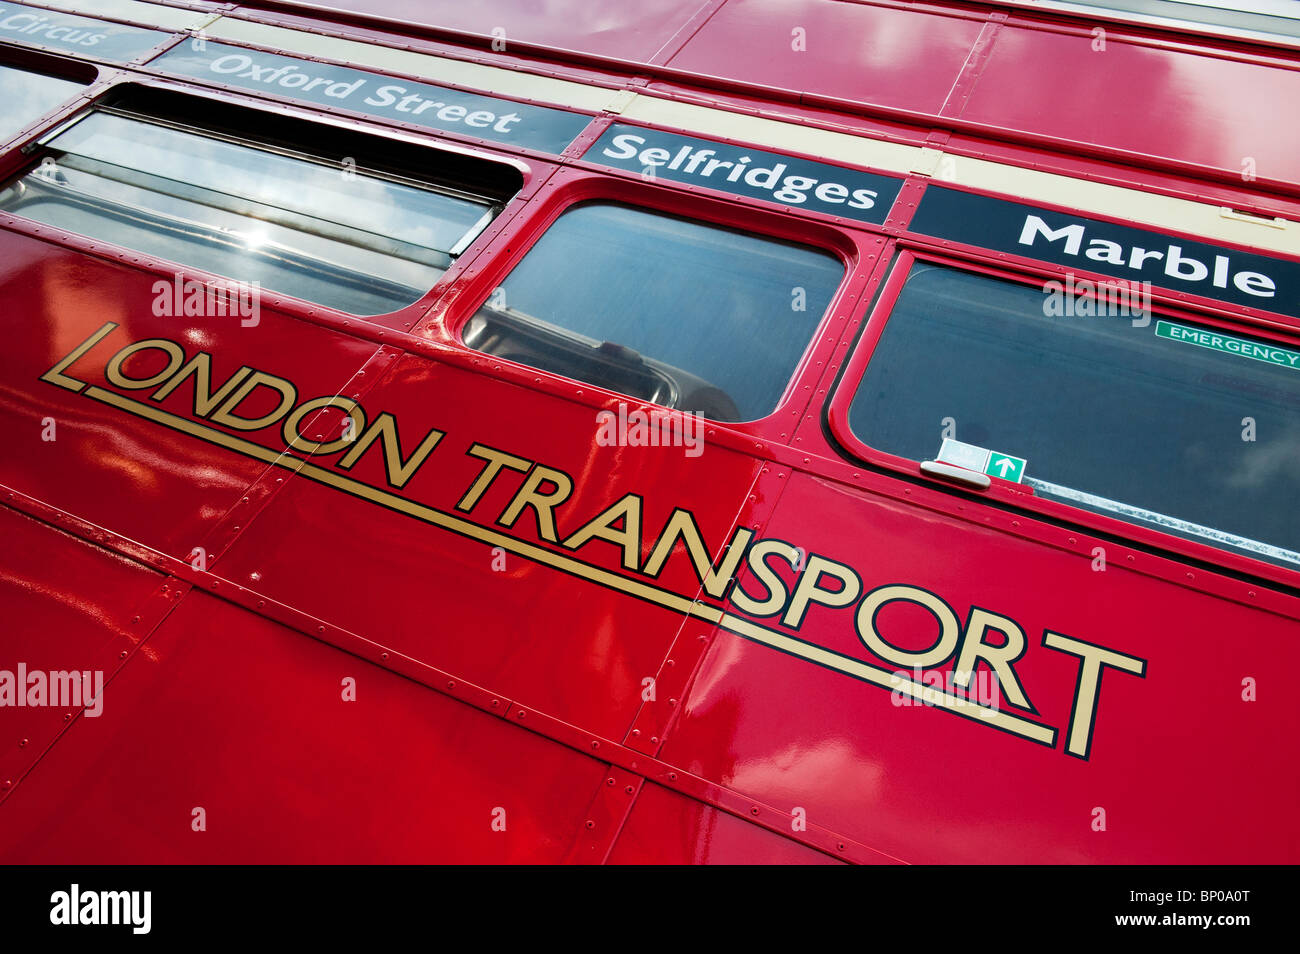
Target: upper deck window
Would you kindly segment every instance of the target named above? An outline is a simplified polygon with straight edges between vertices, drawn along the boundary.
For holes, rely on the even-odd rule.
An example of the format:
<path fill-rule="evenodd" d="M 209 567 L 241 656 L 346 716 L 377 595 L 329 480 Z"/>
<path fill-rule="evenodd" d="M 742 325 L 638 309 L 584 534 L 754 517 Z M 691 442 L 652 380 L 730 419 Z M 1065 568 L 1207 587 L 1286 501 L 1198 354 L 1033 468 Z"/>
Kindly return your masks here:
<path fill-rule="evenodd" d="M 84 87 L 81 83 L 30 71 L 0 63 L 0 88 L 4 94 L 0 99 L 0 141 L 6 141 L 34 121 L 57 106 L 81 92 Z"/>
<path fill-rule="evenodd" d="M 1096 311 L 1122 311 L 1110 297 L 1083 308 L 1046 306 L 1043 289 L 919 261 L 909 273 L 849 408 L 852 433 L 872 448 L 917 461 L 937 457 L 945 420 L 951 418 L 959 441 L 1026 460 L 1024 481 L 1041 496 L 1294 568 L 1300 563 L 1300 346 L 1156 314 L 1104 316 Z"/>
<path fill-rule="evenodd" d="M 846 270 L 838 258 L 811 248 L 622 205 L 594 202 L 571 208 L 550 227 L 464 329 L 464 341 L 470 347 L 667 406 L 699 413 L 719 421 L 755 420 L 774 410 Z"/>
<path fill-rule="evenodd" d="M 439 177 L 440 152 L 420 149 L 418 176 L 370 167 L 361 151 L 337 153 L 333 161 L 310 149 L 309 141 L 285 134 L 275 143 L 221 129 L 201 128 L 151 113 L 108 107 L 94 110 L 46 141 L 41 164 L 0 193 L 0 208 L 77 233 L 359 315 L 388 313 L 418 300 L 492 219 L 510 189 L 474 190 Z"/>

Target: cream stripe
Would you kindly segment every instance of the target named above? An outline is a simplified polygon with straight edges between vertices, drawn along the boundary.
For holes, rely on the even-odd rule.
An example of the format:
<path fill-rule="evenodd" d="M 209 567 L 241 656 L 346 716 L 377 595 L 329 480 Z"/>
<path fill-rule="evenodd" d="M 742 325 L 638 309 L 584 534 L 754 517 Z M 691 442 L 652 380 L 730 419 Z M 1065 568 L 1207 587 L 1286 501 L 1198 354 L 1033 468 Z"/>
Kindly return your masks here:
<path fill-rule="evenodd" d="M 798 152 L 833 162 L 839 162 L 904 173 L 920 160 L 922 151 L 919 147 L 909 146 L 702 106 L 641 95 L 622 110 L 622 118 L 657 125 L 677 127 L 694 131 L 706 138 L 731 138 L 786 152 Z"/>
<path fill-rule="evenodd" d="M 598 112 L 621 95 L 621 91 L 596 87 L 515 70 L 504 69 L 350 40 L 324 36 L 222 16 L 204 31 L 208 39 L 253 44 L 293 54 L 336 60 L 363 67 L 418 76 L 435 83 L 450 83 L 499 95 L 535 100 L 576 109 Z"/>
<path fill-rule="evenodd" d="M 133 0 L 40 0 L 40 6 L 65 12 L 95 18 L 114 18 L 170 30 L 196 29 L 212 17 L 212 13 L 186 10 Z"/>

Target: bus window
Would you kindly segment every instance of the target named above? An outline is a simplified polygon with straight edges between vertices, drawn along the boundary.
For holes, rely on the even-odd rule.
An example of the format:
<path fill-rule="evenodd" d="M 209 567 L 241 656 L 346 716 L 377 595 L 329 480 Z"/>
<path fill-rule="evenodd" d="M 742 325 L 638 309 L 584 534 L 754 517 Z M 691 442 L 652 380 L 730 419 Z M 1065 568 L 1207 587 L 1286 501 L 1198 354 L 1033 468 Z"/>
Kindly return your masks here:
<path fill-rule="evenodd" d="M 1300 565 L 1300 347 L 1134 310 L 1110 296 L 1093 298 L 1087 307 L 1055 307 L 1040 288 L 919 261 L 913 265 L 850 405 L 849 422 L 853 434 L 871 448 L 918 461 L 937 458 L 946 423 L 957 441 L 1023 460 L 1023 480 L 1037 495 L 1293 568 Z M 1014 475 L 1016 463 L 1002 465 Z"/>
<path fill-rule="evenodd" d="M 5 93 L 0 99 L 0 142 L 6 141 L 38 118 L 82 91 L 83 85 L 77 82 L 0 64 L 0 89 Z"/>
<path fill-rule="evenodd" d="M 464 342 L 472 348 L 656 403 L 727 422 L 758 419 L 774 410 L 846 270 L 838 258 L 811 248 L 617 204 L 597 202 L 577 206 L 563 214 L 535 244 L 463 330 Z"/>
<path fill-rule="evenodd" d="M 300 151 L 111 107 L 93 110 L 49 139 L 37 166 L 0 193 L 0 208 L 63 229 L 358 315 L 391 312 L 419 300 L 500 209 L 499 198 L 471 193 L 444 184 L 366 168 L 355 157 L 331 162 Z M 421 161 L 437 170 L 439 153 L 425 148 Z"/>

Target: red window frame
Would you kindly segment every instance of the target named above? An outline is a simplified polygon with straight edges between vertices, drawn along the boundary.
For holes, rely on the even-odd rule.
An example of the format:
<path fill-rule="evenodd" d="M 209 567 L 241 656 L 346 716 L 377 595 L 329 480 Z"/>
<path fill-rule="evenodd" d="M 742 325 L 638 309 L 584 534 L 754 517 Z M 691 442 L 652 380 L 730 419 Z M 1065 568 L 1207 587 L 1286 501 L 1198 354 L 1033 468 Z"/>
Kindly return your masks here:
<path fill-rule="evenodd" d="M 45 130 L 51 128 L 67 116 L 83 108 L 86 96 L 91 95 L 100 79 L 102 68 L 91 62 L 69 59 L 26 48 L 0 46 L 0 65 L 14 69 L 48 76 L 83 85 L 80 92 L 6 137 L 0 139 L 0 178 L 9 179 L 25 162 L 19 148 Z"/>
<path fill-rule="evenodd" d="M 466 270 L 465 280 L 457 292 L 436 306 L 417 331 L 434 336 L 472 355 L 501 378 L 600 406 L 621 401 L 648 410 L 660 408 L 631 396 L 475 351 L 464 344 L 460 333 L 485 300 L 529 252 L 553 223 L 574 206 L 591 201 L 604 201 L 672 215 L 703 224 L 738 230 L 755 236 L 801 244 L 838 257 L 845 271 L 790 377 L 775 408 L 759 419 L 731 423 L 709 422 L 710 429 L 785 441 L 813 397 L 813 383 L 809 369 L 827 361 L 857 305 L 853 279 L 874 266 L 880 237 L 869 232 L 837 227 L 807 218 L 675 188 L 581 168 L 564 167 L 543 186 L 538 203 L 494 241 L 478 266 Z"/>
<path fill-rule="evenodd" d="M 926 262 L 1040 288 L 1044 281 L 1063 279 L 1070 269 L 1040 263 L 1011 265 L 988 262 L 988 251 L 981 256 L 933 250 L 917 242 L 900 242 L 879 296 L 869 309 L 862 331 L 827 406 L 826 422 L 831 435 L 847 455 L 883 471 L 902 474 L 969 499 L 1020 510 L 1055 523 L 1079 526 L 1082 532 L 1110 536 L 1138 546 L 1162 552 L 1185 563 L 1190 560 L 1290 587 L 1300 587 L 1300 568 L 1293 569 L 1189 539 L 1036 495 L 1031 487 L 993 476 L 988 490 L 965 488 L 922 472 L 918 461 L 877 450 L 858 437 L 849 426 L 849 410 L 915 262 Z M 1195 309 L 1172 302 L 1152 290 L 1152 316 L 1187 322 L 1269 341 L 1294 349 L 1300 348 L 1300 334 L 1284 335 L 1279 327 L 1216 310 Z M 1105 275 L 1076 272 L 1082 278 L 1107 280 Z"/>
<path fill-rule="evenodd" d="M 451 264 L 447 271 L 415 300 L 395 311 L 373 315 L 358 315 L 272 289 L 266 290 L 278 310 L 291 317 L 346 327 L 357 322 L 408 332 L 457 281 L 464 272 L 530 199 L 558 165 L 525 160 L 509 152 L 469 146 L 454 140 L 443 140 L 435 134 L 423 135 L 351 118 L 290 106 L 284 106 L 251 96 L 230 93 L 180 81 L 163 80 L 127 75 L 89 90 L 92 98 L 80 99 L 33 124 L 0 155 L 0 179 L 11 180 L 39 162 L 20 147 L 59 128 L 64 122 L 97 108 L 106 98 L 126 87 L 161 89 L 201 100 L 221 102 L 265 114 L 290 116 L 318 125 L 324 133 L 332 126 L 371 136 L 378 140 L 397 140 L 434 151 L 453 153 L 515 169 L 524 183 L 491 222 Z M 45 225 L 17 214 L 0 212 L 0 227 L 38 236 L 85 254 L 112 259 L 131 267 L 167 277 L 178 271 L 203 281 L 228 277 L 187 264 L 164 259 L 122 245 Z"/>

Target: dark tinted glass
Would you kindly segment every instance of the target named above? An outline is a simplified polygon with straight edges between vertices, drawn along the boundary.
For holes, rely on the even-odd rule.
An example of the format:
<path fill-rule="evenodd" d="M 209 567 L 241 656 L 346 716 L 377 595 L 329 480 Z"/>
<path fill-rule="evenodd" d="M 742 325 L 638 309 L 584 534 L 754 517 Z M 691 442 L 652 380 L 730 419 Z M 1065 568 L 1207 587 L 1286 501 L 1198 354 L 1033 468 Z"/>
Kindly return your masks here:
<path fill-rule="evenodd" d="M 1144 317 L 1048 316 L 1042 289 L 918 262 L 906 282 L 850 408 L 853 433 L 872 448 L 918 460 L 937 456 L 946 417 L 954 420 L 957 440 L 1026 459 L 1026 481 L 1039 494 L 1288 565 L 1300 562 L 1300 349 L 1149 315 Z"/>
<path fill-rule="evenodd" d="M 757 419 L 774 410 L 845 272 L 841 261 L 822 251 L 625 206 L 594 202 L 568 211 L 551 226 L 465 329 L 464 339 L 470 347 L 659 403 L 726 421 Z"/>

